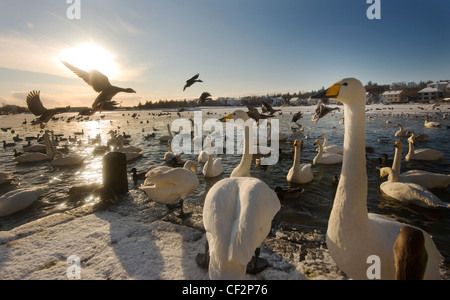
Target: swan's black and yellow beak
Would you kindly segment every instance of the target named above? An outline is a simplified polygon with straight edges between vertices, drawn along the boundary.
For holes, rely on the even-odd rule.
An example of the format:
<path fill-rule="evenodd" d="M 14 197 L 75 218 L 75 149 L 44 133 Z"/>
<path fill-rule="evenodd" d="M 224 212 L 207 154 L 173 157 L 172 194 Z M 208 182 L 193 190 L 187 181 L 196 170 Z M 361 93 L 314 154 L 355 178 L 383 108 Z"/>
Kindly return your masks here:
<path fill-rule="evenodd" d="M 337 98 L 338 95 L 342 86 L 341 84 L 335 84 L 332 86 L 324 91 L 319 93 L 312 96 L 311 97 L 311 98 L 316 99 L 322 99 Z"/>
<path fill-rule="evenodd" d="M 222 122 L 226 122 L 226 121 L 231 119 L 233 116 L 233 114 L 229 114 L 229 115 L 219 120 Z"/>
<path fill-rule="evenodd" d="M 402 145 L 400 141 L 396 141 L 395 144 L 395 148 L 400 148 Z"/>

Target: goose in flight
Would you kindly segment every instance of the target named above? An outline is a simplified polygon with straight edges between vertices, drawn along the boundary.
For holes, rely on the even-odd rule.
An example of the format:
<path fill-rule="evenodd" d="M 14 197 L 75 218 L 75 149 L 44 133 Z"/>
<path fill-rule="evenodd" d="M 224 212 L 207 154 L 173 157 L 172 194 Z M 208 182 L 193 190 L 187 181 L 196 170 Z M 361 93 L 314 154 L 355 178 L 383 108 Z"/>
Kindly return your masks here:
<path fill-rule="evenodd" d="M 315 112 L 315 114 L 312 118 L 311 120 L 315 122 L 316 125 L 318 121 L 318 120 L 326 115 L 331 112 L 335 110 L 341 111 L 339 110 L 341 109 L 337 107 L 335 108 L 331 108 L 325 105 L 321 102 L 320 102 Z"/>
<path fill-rule="evenodd" d="M 199 74 L 196 74 L 195 76 L 188 80 L 187 80 L 185 85 L 183 89 L 184 92 L 188 87 L 190 87 L 197 82 L 204 82 L 201 80 L 197 78 L 199 78 Z"/>
<path fill-rule="evenodd" d="M 66 62 L 62 61 L 63 64 L 79 77 L 92 87 L 99 95 L 95 100 L 92 106 L 93 110 L 99 109 L 100 114 L 106 102 L 110 102 L 115 95 L 120 92 L 131 93 L 136 93 L 136 91 L 130 88 L 122 88 L 115 86 L 111 85 L 107 76 L 96 70 L 91 70 L 87 72 L 77 68 Z"/>
<path fill-rule="evenodd" d="M 40 91 L 31 91 L 27 96 L 27 105 L 29 109 L 38 119 L 30 123 L 34 125 L 40 124 L 41 129 L 45 128 L 45 123 L 47 123 L 51 118 L 57 114 L 62 113 L 68 111 L 68 108 L 62 108 L 48 109 L 44 107 L 40 98 Z"/>
<path fill-rule="evenodd" d="M 274 113 L 279 112 L 282 110 L 280 109 L 273 109 L 273 108 L 268 102 L 263 100 L 262 103 L 262 112 L 265 113 L 269 113 L 271 115 L 276 114 Z"/>
<path fill-rule="evenodd" d="M 204 104 L 202 103 L 206 102 L 206 99 L 207 101 L 210 96 L 211 98 L 211 94 L 208 92 L 204 92 L 200 97 L 197 103 L 199 105 Z"/>

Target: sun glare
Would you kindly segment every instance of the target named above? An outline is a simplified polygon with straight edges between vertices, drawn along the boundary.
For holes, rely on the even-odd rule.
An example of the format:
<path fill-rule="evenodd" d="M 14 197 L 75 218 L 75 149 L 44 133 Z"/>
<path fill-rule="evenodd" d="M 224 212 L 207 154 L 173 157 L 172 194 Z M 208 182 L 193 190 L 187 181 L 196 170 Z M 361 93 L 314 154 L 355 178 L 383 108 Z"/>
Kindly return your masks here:
<path fill-rule="evenodd" d="M 62 52 L 59 59 L 67 62 L 80 69 L 87 71 L 95 69 L 101 72 L 107 76 L 111 79 L 117 76 L 119 72 L 115 59 L 114 55 L 103 48 L 98 46 L 90 43 L 77 46 L 73 48 L 68 49 Z"/>

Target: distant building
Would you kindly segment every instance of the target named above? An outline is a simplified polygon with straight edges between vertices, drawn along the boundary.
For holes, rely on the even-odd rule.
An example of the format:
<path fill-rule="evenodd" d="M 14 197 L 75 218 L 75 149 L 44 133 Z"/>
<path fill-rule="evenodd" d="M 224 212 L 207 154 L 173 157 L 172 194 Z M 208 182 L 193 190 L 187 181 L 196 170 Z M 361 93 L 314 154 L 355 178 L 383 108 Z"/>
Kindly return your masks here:
<path fill-rule="evenodd" d="M 382 99 L 383 103 L 387 104 L 402 103 L 408 103 L 408 101 L 405 93 L 404 90 L 390 90 L 392 91 L 387 91 L 382 94 Z"/>
<path fill-rule="evenodd" d="M 434 101 L 438 99 L 444 98 L 446 94 L 448 91 L 449 82 L 447 81 L 441 81 L 439 82 L 429 83 L 426 88 L 423 89 L 418 92 L 419 100 L 421 102 L 427 102 Z"/>

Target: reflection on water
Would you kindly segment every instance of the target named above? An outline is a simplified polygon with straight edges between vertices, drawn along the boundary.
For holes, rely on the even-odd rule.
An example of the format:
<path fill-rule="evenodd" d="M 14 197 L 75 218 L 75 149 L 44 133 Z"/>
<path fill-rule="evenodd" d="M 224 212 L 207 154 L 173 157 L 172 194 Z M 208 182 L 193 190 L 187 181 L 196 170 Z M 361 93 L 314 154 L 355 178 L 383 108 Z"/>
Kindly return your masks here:
<path fill-rule="evenodd" d="M 132 118 L 133 112 L 115 111 L 93 116 L 89 121 L 65 121 L 74 114 L 64 114 L 62 120 L 50 122 L 47 127 L 68 140 L 60 142 L 60 147 L 67 146 L 69 151 L 86 157 L 85 163 L 81 167 L 69 169 L 52 168 L 48 163 L 18 165 L 13 160 L 13 148 L 0 150 L 1 171 L 14 173 L 19 186 L 38 186 L 43 185 L 47 187 L 42 199 L 27 210 L 6 218 L 0 219 L 0 230 L 7 230 L 47 215 L 69 210 L 96 201 L 91 196 L 68 197 L 69 187 L 82 184 L 102 183 L 102 155 L 93 155 L 94 149 L 99 145 L 90 142 L 99 135 L 103 146 L 107 144 L 110 130 L 131 135 L 131 145 L 143 148 L 143 158 L 129 164 L 128 169 L 135 167 L 140 171 L 145 170 L 152 166 L 163 164 L 163 157 L 168 145 L 159 143 L 158 136 L 168 135 L 166 125 L 177 118 L 176 113 L 163 116 L 154 116 L 161 111 L 136 111 L 136 118 Z M 417 146 L 436 149 L 444 152 L 446 158 L 442 162 L 432 163 L 402 163 L 402 172 L 412 169 L 420 169 L 428 171 L 450 174 L 450 131 L 445 127 L 450 124 L 448 120 L 439 119 L 443 126 L 439 129 L 425 129 L 423 114 L 411 112 L 406 105 L 395 111 L 393 116 L 380 114 L 392 113 L 383 106 L 379 106 L 383 111 L 368 111 L 367 126 L 367 146 L 373 148 L 375 152 L 367 154 L 367 171 L 369 180 L 368 211 L 385 215 L 422 228 L 432 234 L 440 250 L 449 262 L 450 258 L 450 213 L 448 209 L 431 209 L 400 203 L 381 194 L 379 187 L 381 183 L 377 169 L 378 160 L 385 152 L 391 161 L 394 151 L 395 133 L 398 129 L 394 124 L 401 123 L 405 128 L 429 135 L 429 142 Z M 305 231 L 318 230 L 325 233 L 334 197 L 333 177 L 340 174 L 341 165 L 313 166 L 314 181 L 300 186 L 306 190 L 299 200 L 283 203 L 282 209 L 276 218 L 279 225 Z M 297 108 L 283 108 L 283 114 L 279 117 L 281 132 L 292 139 L 300 137 L 305 141 L 301 159 L 301 163 L 311 163 L 316 154 L 315 139 L 324 132 L 329 136 L 329 144 L 343 145 L 344 126 L 339 123 L 343 113 L 335 113 L 323 119 L 315 126 L 309 119 L 315 107 L 299 107 Z M 222 155 L 224 172 L 219 178 L 205 179 L 201 173 L 202 166 L 198 165 L 200 186 L 186 201 L 190 208 L 201 212 L 204 199 L 210 187 L 223 178 L 227 177 L 240 161 L 240 155 Z M 27 137 L 38 135 L 40 128 L 22 124 L 25 118 L 30 122 L 33 118 L 30 114 L 16 116 L 0 116 L 0 127 L 11 127 L 16 133 L 0 131 L 0 141 L 12 142 L 13 136 Z M 273 188 L 277 186 L 288 187 L 286 176 L 292 165 L 292 159 L 281 157 L 278 164 L 271 166 L 265 171 L 253 165 L 252 175 L 263 180 Z M 203 110 L 203 122 L 210 118 L 220 118 L 233 111 L 232 107 L 217 109 Z M 291 132 L 292 112 L 304 111 L 304 118 L 300 121 L 304 128 L 303 133 Z M 441 200 L 450 202 L 450 188 L 432 190 Z M 134 186 L 130 174 L 129 188 L 145 200 L 145 195 Z M 279 143 L 283 153 L 289 153 L 293 143 Z M 0 195 L 9 191 L 17 186 L 0 186 Z M 197 162 L 197 155 L 183 155 L 183 160 L 191 159 Z M 182 116 L 188 119 L 194 116 L 194 112 L 183 112 Z M 404 140 L 403 158 L 409 149 Z M 157 138 L 146 138 L 147 135 L 153 133 L 153 127 Z M 20 149 L 27 142 L 19 142 L 16 148 Z M 137 201 L 138 205 L 146 205 L 147 201 Z M 378 143 L 379 136 L 385 142 Z M 84 135 L 74 135 L 83 131 Z M 401 110 L 409 114 L 400 114 Z"/>

